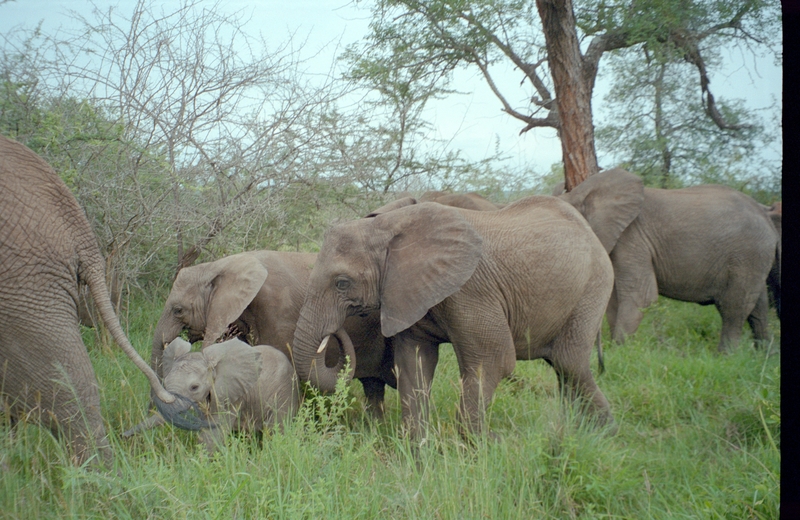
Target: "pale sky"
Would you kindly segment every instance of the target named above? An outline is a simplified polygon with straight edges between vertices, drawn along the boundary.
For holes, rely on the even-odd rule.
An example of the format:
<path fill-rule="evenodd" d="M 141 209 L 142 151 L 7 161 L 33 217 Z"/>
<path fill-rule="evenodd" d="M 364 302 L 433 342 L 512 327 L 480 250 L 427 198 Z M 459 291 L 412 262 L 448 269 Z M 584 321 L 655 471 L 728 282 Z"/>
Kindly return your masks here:
<path fill-rule="evenodd" d="M 500 151 L 512 157 L 512 164 L 529 166 L 538 173 L 547 173 L 551 164 L 561 160 L 560 144 L 553 129 L 537 129 L 518 135 L 524 125 L 501 111 L 501 105 L 477 71 L 470 70 L 457 73 L 458 90 L 468 92 L 464 95 L 453 95 L 430 106 L 427 111 L 427 118 L 434 126 L 435 137 L 448 141 L 470 159 L 479 160 L 493 154 L 498 141 Z M 320 69 L 327 71 L 337 53 L 366 34 L 368 29 L 369 11 L 364 8 L 357 8 L 346 0 L 227 0 L 221 4 L 231 12 L 242 9 L 253 17 L 247 26 L 253 33 L 261 32 L 275 48 L 293 35 L 293 42 L 305 42 L 302 55 L 312 57 L 320 64 Z M 763 108 L 782 98 L 782 69 L 770 61 L 753 62 L 753 57 L 734 50 L 725 72 L 712 75 L 711 88 L 717 99 L 724 97 L 744 98 L 751 108 Z M 0 6 L 0 31 L 7 32 L 10 28 L 20 25 L 32 28 L 41 20 L 46 33 L 69 23 L 68 10 L 78 11 L 89 17 L 93 4 L 104 10 L 115 5 L 126 18 L 133 10 L 134 0 L 18 0 Z M 523 79 L 521 74 L 509 69 L 495 78 L 498 83 L 509 85 L 505 92 L 524 94 L 521 89 L 513 89 Z M 594 95 L 595 114 L 603 94 L 603 85 L 599 82 Z M 781 152 L 779 142 L 770 154 L 776 160 Z M 180 4 L 175 0 L 163 2 L 164 9 Z M 613 167 L 605 163 L 600 155 L 600 166 Z"/>

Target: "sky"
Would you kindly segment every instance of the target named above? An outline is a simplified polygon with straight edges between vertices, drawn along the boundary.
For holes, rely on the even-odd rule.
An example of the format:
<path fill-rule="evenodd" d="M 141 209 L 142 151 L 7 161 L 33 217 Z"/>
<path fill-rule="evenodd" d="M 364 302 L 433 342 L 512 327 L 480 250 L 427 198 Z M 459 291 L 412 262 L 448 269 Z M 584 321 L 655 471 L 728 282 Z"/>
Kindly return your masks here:
<path fill-rule="evenodd" d="M 425 116 L 433 125 L 434 137 L 448 142 L 471 160 L 480 160 L 492 155 L 496 149 L 510 157 L 511 165 L 529 168 L 538 173 L 548 173 L 550 165 L 561 160 L 560 144 L 553 129 L 537 129 L 518 135 L 524 125 L 501 111 L 501 105 L 478 71 L 459 71 L 455 83 L 464 94 L 453 95 L 429 105 Z M 328 70 L 336 55 L 348 44 L 356 42 L 368 32 L 369 10 L 347 0 L 227 0 L 221 4 L 231 12 L 242 10 L 250 19 L 246 29 L 255 34 L 260 31 L 275 48 L 290 38 L 295 42 L 305 42 L 302 53 L 320 64 L 320 70 Z M 753 61 L 752 57 L 740 51 L 733 51 L 726 59 L 727 66 L 724 71 L 712 75 L 711 88 L 717 99 L 728 97 L 744 98 L 750 108 L 764 108 L 782 99 L 782 68 L 768 60 Z M 41 21 L 45 32 L 70 25 L 69 11 L 73 10 L 89 17 L 93 4 L 104 10 L 115 5 L 127 17 L 133 10 L 136 0 L 17 0 L 0 6 L 0 32 L 4 33 L 16 26 L 33 27 Z M 508 85 L 507 92 L 523 92 L 514 88 L 523 76 L 508 68 L 496 77 L 497 83 Z M 599 80 L 594 93 L 593 104 L 596 112 L 601 108 L 605 85 Z M 773 150 L 765 152 L 775 159 L 780 157 L 780 143 Z M 162 4 L 166 10 L 170 4 L 179 5 L 178 0 L 167 0 Z M 600 165 L 607 168 L 615 165 L 604 164 L 602 154 L 599 158 Z"/>

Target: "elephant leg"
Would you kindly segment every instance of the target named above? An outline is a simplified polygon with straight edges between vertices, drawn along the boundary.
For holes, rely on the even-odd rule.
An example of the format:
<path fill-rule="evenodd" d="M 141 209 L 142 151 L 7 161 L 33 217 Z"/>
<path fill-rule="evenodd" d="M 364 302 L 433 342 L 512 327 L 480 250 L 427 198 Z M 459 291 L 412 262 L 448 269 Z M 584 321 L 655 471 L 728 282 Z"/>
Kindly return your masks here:
<path fill-rule="evenodd" d="M 200 429 L 199 436 L 205 447 L 208 454 L 213 455 L 220 447 L 224 446 L 226 438 L 232 431 L 232 427 L 235 420 L 231 412 L 223 412 L 213 416 L 211 423 L 215 427 Z"/>
<path fill-rule="evenodd" d="M 479 436 L 485 433 L 490 436 L 495 436 L 485 428 L 486 418 L 485 419 L 486 409 L 491 400 L 499 382 L 505 375 L 495 366 L 491 366 L 492 361 L 488 359 L 488 363 L 483 363 L 473 366 L 461 371 L 461 383 L 462 389 L 459 407 L 459 417 L 463 435 L 474 435 Z"/>
<path fill-rule="evenodd" d="M 739 344 L 745 320 L 749 321 L 749 317 L 757 310 L 762 314 L 763 320 L 767 320 L 763 309 L 758 309 L 760 299 L 767 296 L 764 290 L 755 295 L 748 295 L 742 287 L 731 287 L 714 303 L 722 319 L 722 326 L 718 350 L 721 354 L 728 352 Z"/>
<path fill-rule="evenodd" d="M 80 340 L 74 347 L 76 351 L 68 356 L 68 360 L 56 361 L 57 374 L 52 383 L 55 387 L 55 398 L 51 410 L 45 413 L 52 413 L 54 427 L 63 430 L 72 448 L 76 464 L 81 464 L 97 453 L 103 462 L 111 462 L 113 455 L 106 433 L 100 409 L 99 387 L 86 348 Z"/>
<path fill-rule="evenodd" d="M 373 419 L 383 420 L 384 414 L 384 406 L 385 384 L 382 379 L 370 377 L 360 378 L 363 387 L 366 400 L 366 407 L 367 411 Z"/>
<path fill-rule="evenodd" d="M 587 307 L 587 312 L 577 313 L 572 317 L 560 336 L 553 341 L 551 358 L 548 360 L 557 374 L 561 394 L 565 404 L 576 404 L 578 409 L 593 419 L 599 427 L 608 427 L 613 435 L 617 429 L 608 401 L 596 383 L 590 368 L 590 360 L 596 335 L 592 326 L 598 320 L 592 317 L 591 308 Z"/>
<path fill-rule="evenodd" d="M 148 418 L 134 426 L 130 429 L 123 432 L 122 435 L 123 437 L 128 438 L 132 436 L 141 431 L 145 431 L 162 425 L 166 423 L 165 419 L 158 413 L 154 413 Z"/>
<path fill-rule="evenodd" d="M 756 347 L 761 347 L 769 340 L 768 323 L 768 296 L 766 288 L 760 295 L 753 310 L 747 319 L 747 321 L 753 333 Z"/>
<path fill-rule="evenodd" d="M 595 421 L 596 425 L 600 427 L 608 427 L 612 435 L 616 433 L 618 428 L 611 413 L 609 404 L 605 396 L 596 384 L 590 370 L 586 369 L 579 370 L 569 364 L 553 363 L 559 382 L 560 393 L 565 404 L 577 406 L 578 410 Z"/>
<path fill-rule="evenodd" d="M 439 351 L 439 344 L 415 341 L 409 338 L 394 337 L 395 354 L 394 361 L 398 387 L 401 399 L 403 421 L 412 439 L 422 440 L 426 433 L 429 417 L 429 405 L 431 384 L 438 361 Z"/>
<path fill-rule="evenodd" d="M 609 322 L 612 338 L 617 343 L 623 343 L 626 337 L 636 332 L 643 318 L 642 310 L 658 300 L 658 285 L 650 250 L 643 242 L 631 240 L 626 242 L 620 242 L 612 253 L 611 258 L 614 269 L 615 279 L 611 297 L 607 309 L 609 313 Z"/>
<path fill-rule="evenodd" d="M 98 384 L 85 346 L 82 342 L 77 326 L 58 328 L 56 336 L 36 328 L 42 324 L 17 316 L 13 320 L 19 326 L 10 334 L 0 333 L 0 369 L 4 387 L 2 391 L 8 397 L 15 415 L 22 417 L 33 413 L 42 426 L 51 430 L 54 435 L 66 438 L 74 463 L 81 464 L 98 454 L 101 462 L 110 463 L 113 457 L 101 414 Z M 33 351 L 32 346 L 48 345 L 49 351 Z M 53 323 L 65 322 L 54 313 Z M 0 322 L 6 317 L 0 314 Z M 77 323 L 76 317 L 70 319 Z"/>
<path fill-rule="evenodd" d="M 462 434 L 495 436 L 486 429 L 486 410 L 500 381 L 513 372 L 516 362 L 516 352 L 513 338 L 502 309 L 498 308 L 495 312 L 479 319 L 468 317 L 460 322 L 452 339 L 452 343 L 459 363 L 461 382 L 461 393 L 459 411 Z"/>
<path fill-rule="evenodd" d="M 620 344 L 625 342 L 626 337 L 636 332 L 644 316 L 642 311 L 633 299 L 625 299 L 619 304 L 617 318 L 614 326 L 611 331 L 613 341 Z"/>

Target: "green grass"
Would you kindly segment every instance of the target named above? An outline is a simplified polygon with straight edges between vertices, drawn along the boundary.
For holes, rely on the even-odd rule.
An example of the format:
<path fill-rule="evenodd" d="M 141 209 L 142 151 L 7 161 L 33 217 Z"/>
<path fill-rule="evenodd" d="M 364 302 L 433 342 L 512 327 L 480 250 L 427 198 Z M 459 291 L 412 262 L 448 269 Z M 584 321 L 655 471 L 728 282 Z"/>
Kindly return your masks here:
<path fill-rule="evenodd" d="M 95 331 L 84 331 L 100 382 L 104 415 L 116 456 L 110 471 L 72 467 L 62 443 L 35 426 L 0 427 L 0 518 L 346 518 L 545 518 L 778 518 L 780 465 L 779 352 L 755 351 L 746 341 L 729 356 L 716 354 L 720 320 L 714 308 L 661 300 L 647 311 L 641 328 L 624 346 L 609 345 L 606 331 L 606 371 L 597 381 L 608 398 L 620 428 L 618 436 L 606 437 L 579 426 L 559 406 L 555 375 L 544 362 L 519 362 L 513 379 L 501 382 L 489 411 L 489 425 L 502 441 L 465 445 L 455 426 L 459 374 L 451 347 L 444 346 L 434 382 L 432 435 L 418 451 L 399 433 L 400 413 L 397 391 L 387 390 L 387 421 L 377 425 L 366 420 L 362 411 L 363 395 L 357 382 L 330 398 L 308 397 L 297 419 L 282 433 L 233 435 L 215 456 L 209 457 L 194 434 L 165 426 L 125 440 L 119 434 L 146 416 L 147 381 L 115 347 L 96 347 Z M 131 340 L 148 359 L 151 334 L 161 308 L 146 304 L 129 312 Z M 773 316 L 772 329 L 779 343 L 779 325 Z M 323 422 L 312 418 L 327 409 Z"/>

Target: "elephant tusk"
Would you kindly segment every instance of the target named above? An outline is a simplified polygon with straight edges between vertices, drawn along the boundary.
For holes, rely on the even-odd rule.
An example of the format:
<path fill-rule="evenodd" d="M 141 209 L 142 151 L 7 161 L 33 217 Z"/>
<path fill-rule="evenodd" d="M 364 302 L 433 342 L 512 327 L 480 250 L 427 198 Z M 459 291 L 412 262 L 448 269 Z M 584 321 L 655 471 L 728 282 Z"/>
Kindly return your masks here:
<path fill-rule="evenodd" d="M 317 355 L 318 354 L 322 353 L 325 349 L 329 341 L 331 335 L 327 335 L 322 341 L 317 351 Z"/>

